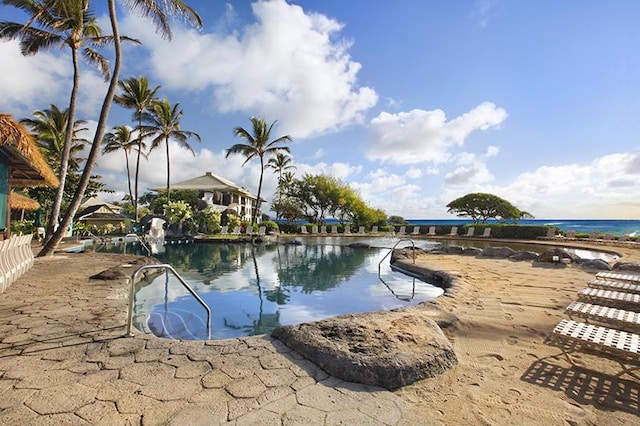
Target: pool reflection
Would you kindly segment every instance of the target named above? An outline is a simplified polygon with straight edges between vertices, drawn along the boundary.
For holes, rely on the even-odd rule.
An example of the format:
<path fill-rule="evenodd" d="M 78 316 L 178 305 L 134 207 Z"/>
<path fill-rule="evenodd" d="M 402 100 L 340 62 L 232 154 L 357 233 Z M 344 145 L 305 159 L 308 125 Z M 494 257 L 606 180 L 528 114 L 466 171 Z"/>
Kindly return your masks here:
<path fill-rule="evenodd" d="M 355 249 L 338 245 L 262 245 L 213 243 L 168 246 L 160 260 L 173 266 L 210 306 L 213 312 L 212 325 L 212 338 L 218 339 L 269 333 L 277 326 L 302 323 L 342 314 L 391 309 L 433 299 L 442 293 L 441 289 L 391 270 L 386 260 L 381 269 L 382 282 L 378 277 L 378 263 L 389 249 Z M 136 294 L 135 309 L 138 327 L 160 336 L 183 339 L 206 339 L 206 316 L 204 310 L 171 276 L 166 286 L 164 275 L 140 286 Z"/>

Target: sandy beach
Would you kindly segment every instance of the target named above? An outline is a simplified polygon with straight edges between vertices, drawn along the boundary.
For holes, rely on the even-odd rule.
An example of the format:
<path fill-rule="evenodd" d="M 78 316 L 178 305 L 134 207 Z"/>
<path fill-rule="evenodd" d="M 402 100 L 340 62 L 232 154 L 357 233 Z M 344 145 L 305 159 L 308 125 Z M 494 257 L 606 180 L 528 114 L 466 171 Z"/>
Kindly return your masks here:
<path fill-rule="evenodd" d="M 417 263 L 429 268 L 448 271 L 457 277 L 456 291 L 436 302 L 442 307 L 455 313 L 459 318 L 457 328 L 447 331 L 459 360 L 458 366 L 437 378 L 424 380 L 397 391 L 398 395 L 419 407 L 430 421 L 448 424 L 486 424 L 607 425 L 640 423 L 640 383 L 627 375 L 618 380 L 610 375 L 620 371 L 616 363 L 587 355 L 580 359 L 592 372 L 574 368 L 562 357 L 554 357 L 560 350 L 543 342 L 558 321 L 567 317 L 562 311 L 577 296 L 577 292 L 597 271 L 584 269 L 577 266 L 532 266 L 532 262 L 518 262 L 462 256 L 428 254 L 417 259 Z M 620 261 L 640 262 L 639 249 L 613 248 L 624 256 Z"/>
<path fill-rule="evenodd" d="M 439 377 L 423 380 L 392 392 L 346 383 L 327 376 L 268 336 L 215 342 L 184 342 L 150 338 L 139 333 L 134 339 L 123 337 L 125 283 L 89 281 L 88 276 L 134 258 L 130 256 L 84 253 L 59 255 L 36 260 L 34 267 L 0 296 L 0 323 L 4 334 L 0 353 L 0 423 L 7 424 L 310 424 L 444 424 L 627 425 L 640 423 L 640 382 L 614 378 L 618 365 L 592 356 L 580 358 L 592 371 L 571 367 L 556 348 L 545 344 L 545 340 L 581 287 L 598 272 L 575 266 L 535 266 L 531 263 L 453 255 L 426 254 L 416 259 L 419 266 L 447 271 L 456 277 L 454 290 L 436 302 L 459 317 L 456 327 L 446 329 L 460 363 Z M 640 262 L 640 250 L 616 247 L 625 262 Z M 291 376 L 291 385 L 282 379 Z"/>

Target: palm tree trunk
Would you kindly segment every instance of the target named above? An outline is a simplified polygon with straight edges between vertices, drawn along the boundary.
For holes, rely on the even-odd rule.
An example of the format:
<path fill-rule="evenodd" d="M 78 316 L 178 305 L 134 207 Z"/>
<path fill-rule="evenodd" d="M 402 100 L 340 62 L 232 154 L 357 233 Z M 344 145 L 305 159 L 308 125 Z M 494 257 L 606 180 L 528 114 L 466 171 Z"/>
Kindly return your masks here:
<path fill-rule="evenodd" d="M 169 139 L 167 136 L 165 140 L 166 148 L 166 152 L 167 172 L 167 186 L 166 184 L 167 192 L 167 202 L 171 201 L 170 200 L 170 168 Z"/>
<path fill-rule="evenodd" d="M 92 144 L 78 187 L 77 187 L 70 205 L 64 216 L 61 225 L 38 254 L 37 257 L 52 255 L 55 249 L 62 239 L 65 230 L 70 224 L 78 209 L 85 191 L 90 181 L 92 170 L 97 160 L 98 155 L 100 151 L 101 142 L 104 135 L 112 103 L 117 87 L 121 66 L 122 53 L 121 50 L 121 43 L 116 15 L 115 0 L 108 0 L 108 7 L 114 42 L 115 57 L 113 71 L 107 92 L 104 99 L 95 135 Z"/>
<path fill-rule="evenodd" d="M 140 160 L 142 145 L 142 134 L 141 136 L 142 121 L 140 117 L 138 120 L 138 144 L 137 148 L 138 150 L 137 155 L 135 177 L 135 188 L 134 211 L 134 215 L 136 224 L 139 220 L 138 211 L 139 185 L 139 178 Z"/>
<path fill-rule="evenodd" d="M 59 177 L 60 185 L 57 189 L 47 227 L 47 229 L 43 243 L 46 244 L 51 238 L 54 233 L 59 217 L 64 193 L 71 147 L 74 134 L 75 122 L 76 99 L 78 94 L 80 81 L 79 70 L 78 52 L 76 48 L 71 48 L 74 73 L 72 91 L 70 97 L 68 113 L 63 147 L 61 155 Z"/>
<path fill-rule="evenodd" d="M 130 199 L 130 202 L 133 203 L 133 199 L 132 186 L 130 171 L 129 158 L 129 154 L 128 149 L 125 148 L 125 153 L 126 167 L 128 182 L 128 187 Z"/>
<path fill-rule="evenodd" d="M 261 191 L 263 179 L 264 167 L 264 160 L 262 156 L 260 156 L 260 161 L 261 169 L 258 190 L 256 204 L 256 206 L 253 212 L 251 225 L 252 225 L 256 222 L 257 214 L 258 211 L 260 207 Z"/>

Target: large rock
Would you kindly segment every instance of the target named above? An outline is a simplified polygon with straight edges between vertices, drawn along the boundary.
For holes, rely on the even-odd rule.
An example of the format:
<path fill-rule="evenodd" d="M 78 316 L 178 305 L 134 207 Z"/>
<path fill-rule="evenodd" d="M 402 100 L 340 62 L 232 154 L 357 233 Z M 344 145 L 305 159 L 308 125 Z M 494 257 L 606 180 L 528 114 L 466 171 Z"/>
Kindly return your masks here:
<path fill-rule="evenodd" d="M 527 261 L 536 259 L 538 256 L 538 254 L 534 252 L 528 251 L 520 251 L 508 257 L 510 260 L 519 261 Z"/>
<path fill-rule="evenodd" d="M 90 279 L 101 280 L 116 280 L 130 278 L 133 272 L 139 267 L 145 265 L 160 264 L 161 262 L 157 259 L 153 257 L 139 257 L 132 262 L 111 268 L 89 277 Z M 157 273 L 160 270 L 154 269 L 150 270 L 142 271 L 141 278 Z"/>
<path fill-rule="evenodd" d="M 560 248 L 553 248 L 542 253 L 537 257 L 536 262 L 547 263 L 560 263 L 564 264 L 575 263 L 581 258 Z"/>
<path fill-rule="evenodd" d="M 515 251 L 509 247 L 486 247 L 479 256 L 483 257 L 498 258 L 507 258 L 515 254 Z"/>
<path fill-rule="evenodd" d="M 613 269 L 623 271 L 640 272 L 640 264 L 638 263 L 624 262 L 619 262 L 614 265 Z"/>
<path fill-rule="evenodd" d="M 343 380 L 395 389 L 412 383 L 418 380 L 439 375 L 457 363 L 457 358 L 448 339 L 434 320 L 434 311 L 421 306 L 417 309 L 389 311 L 340 316 L 312 323 L 279 327 L 274 330 L 272 335 L 329 373 Z"/>
<path fill-rule="evenodd" d="M 579 261 L 579 266 L 584 268 L 591 269 L 607 270 L 611 270 L 613 269 L 609 263 L 601 259 L 588 259 L 590 260 Z"/>

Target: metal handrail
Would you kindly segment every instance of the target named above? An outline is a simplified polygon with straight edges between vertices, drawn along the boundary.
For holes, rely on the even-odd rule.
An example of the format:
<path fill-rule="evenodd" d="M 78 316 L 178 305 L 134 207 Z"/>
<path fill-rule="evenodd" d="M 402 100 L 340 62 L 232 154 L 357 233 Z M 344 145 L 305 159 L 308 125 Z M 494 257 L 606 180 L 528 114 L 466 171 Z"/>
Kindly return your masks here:
<path fill-rule="evenodd" d="M 129 336 L 133 336 L 132 329 L 132 320 L 133 314 L 136 276 L 142 271 L 148 269 L 165 269 L 165 278 L 168 283 L 168 272 L 171 271 L 179 281 L 205 309 L 207 313 L 207 326 L 208 340 L 211 340 L 211 309 L 204 301 L 188 284 L 170 264 L 158 264 L 156 265 L 143 265 L 136 269 L 132 274 L 130 280 L 129 306 L 127 320 L 127 333 Z"/>
<path fill-rule="evenodd" d="M 151 251 L 150 249 L 145 243 L 137 234 L 131 233 L 125 235 L 123 241 L 123 254 L 126 254 L 126 248 L 127 238 L 130 237 L 134 237 L 141 245 L 141 246 L 145 248 L 147 252 L 147 256 L 151 256 Z"/>
<path fill-rule="evenodd" d="M 412 246 L 412 250 L 413 264 L 415 264 L 415 245 L 414 241 L 410 238 L 400 238 L 394 245 L 386 255 L 379 261 L 378 270 L 378 274 L 380 277 L 381 269 L 381 265 L 384 260 L 390 255 L 400 242 L 407 241 L 411 242 Z"/>

